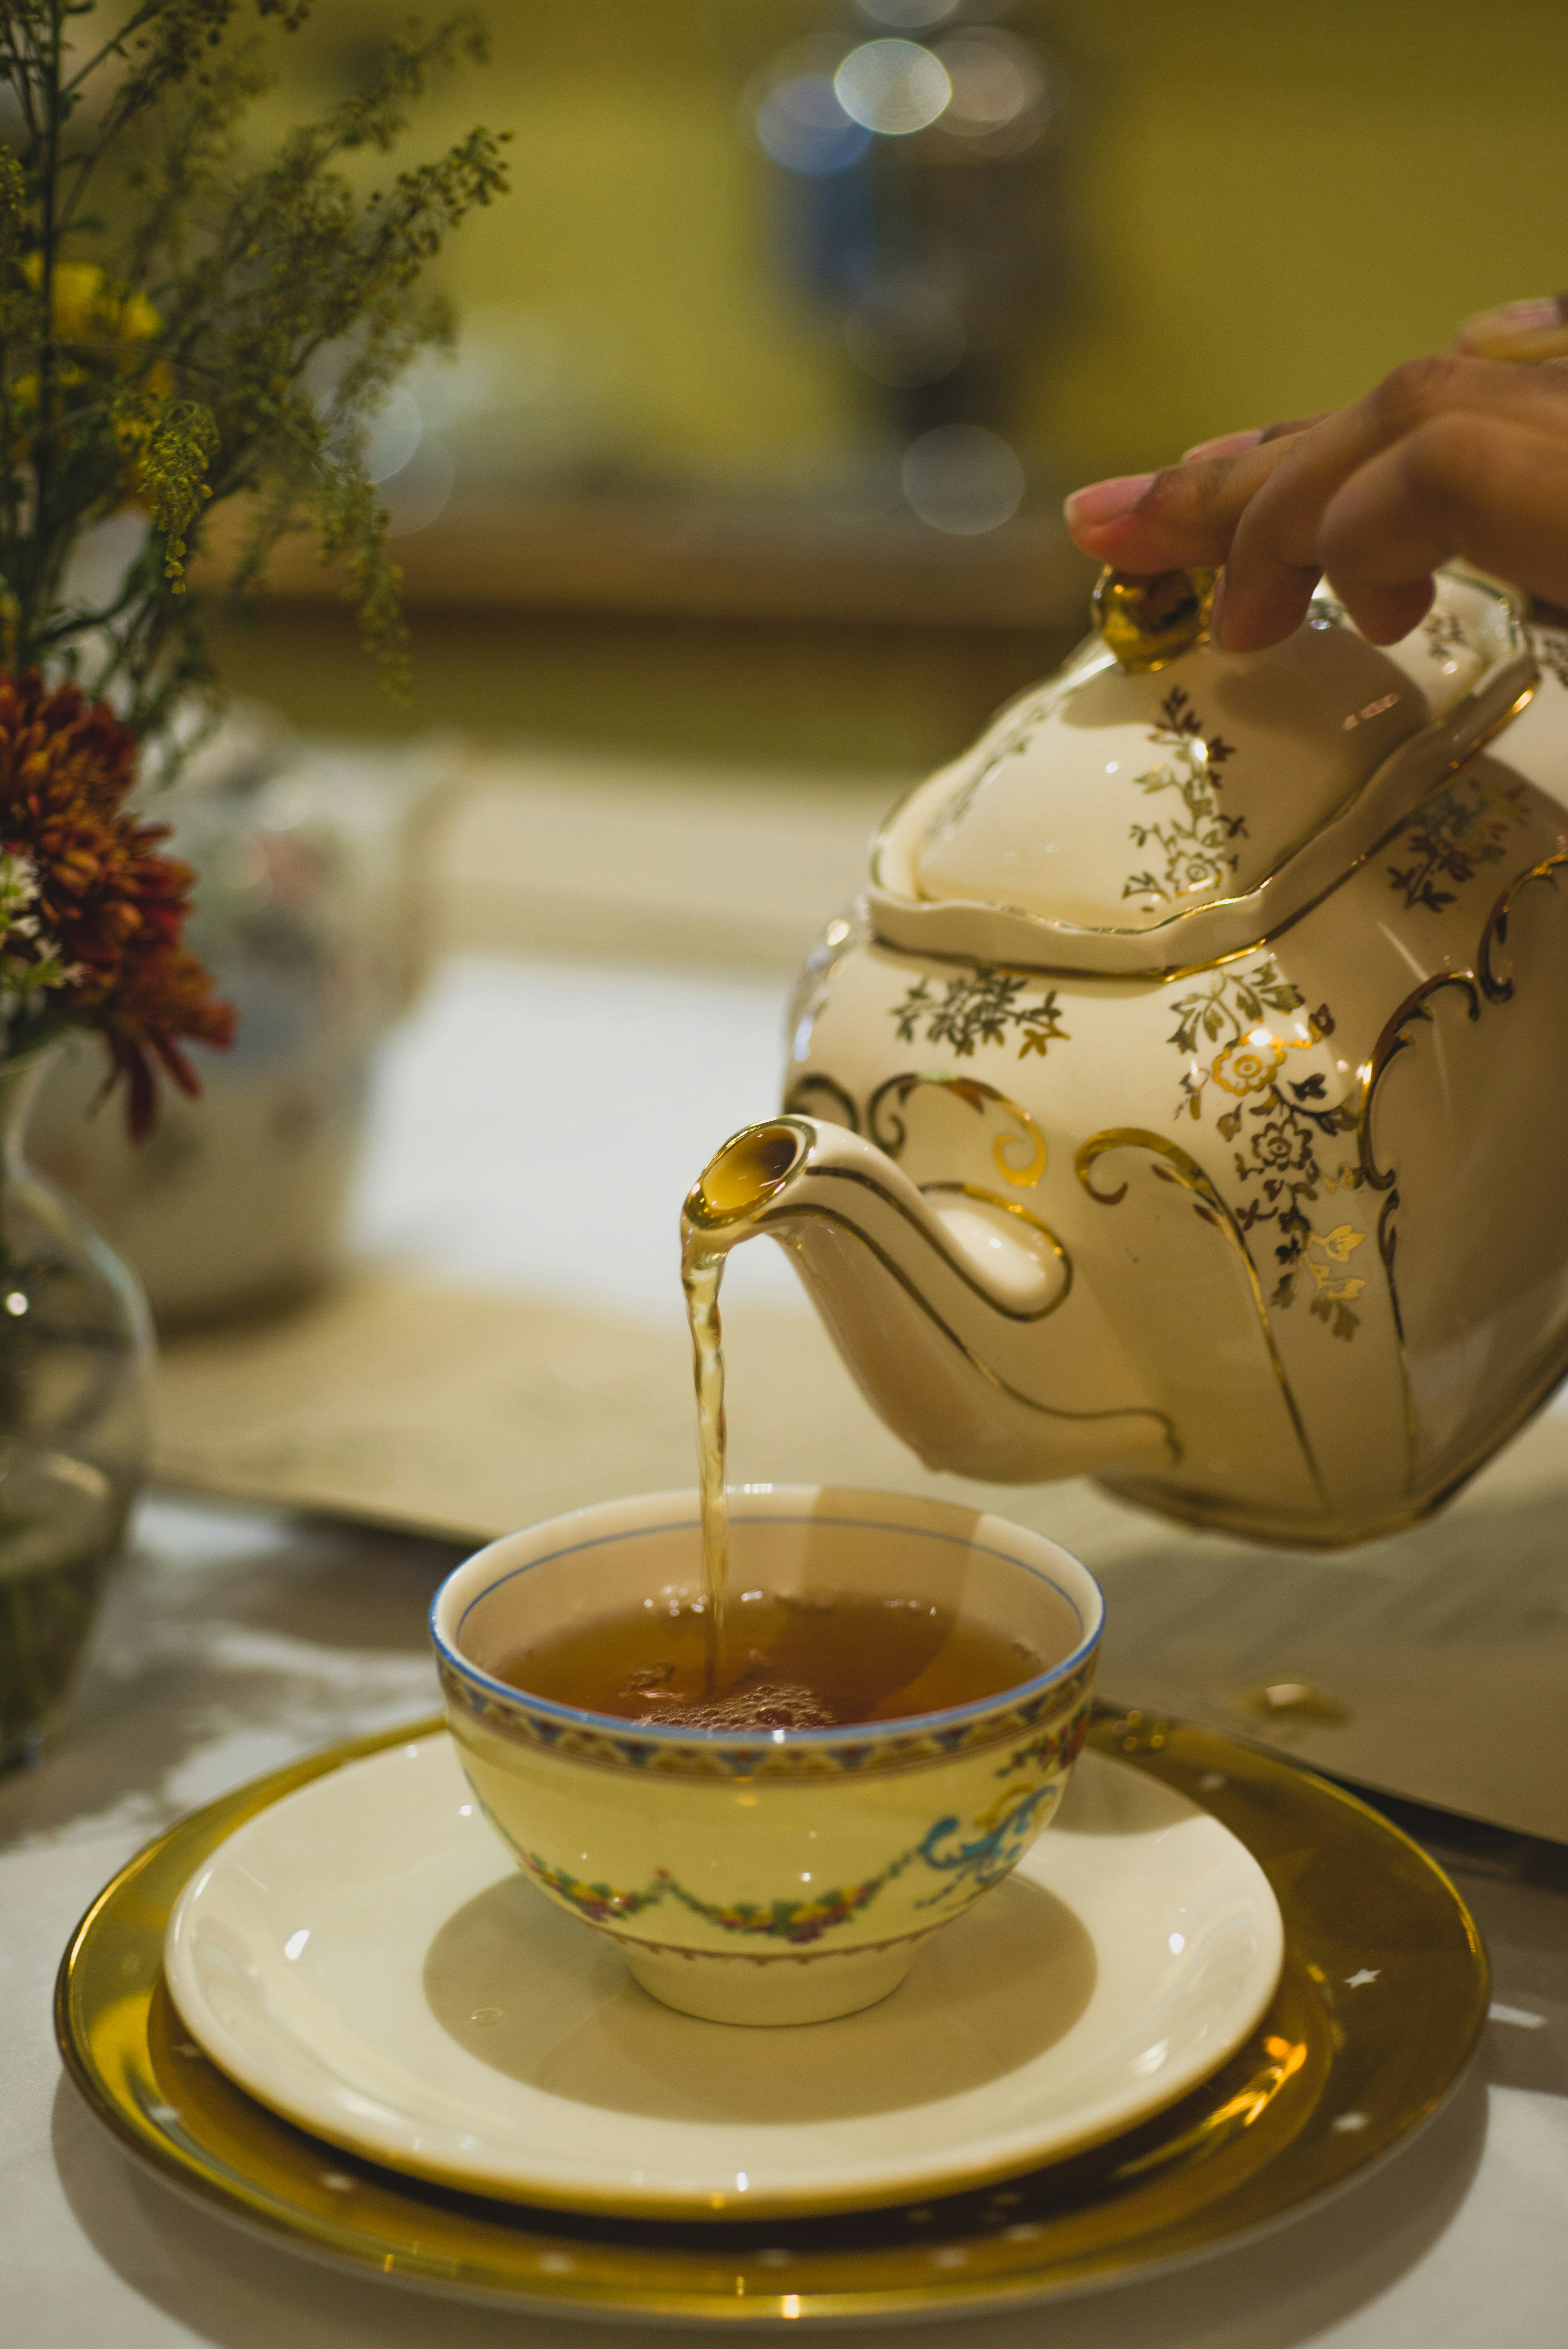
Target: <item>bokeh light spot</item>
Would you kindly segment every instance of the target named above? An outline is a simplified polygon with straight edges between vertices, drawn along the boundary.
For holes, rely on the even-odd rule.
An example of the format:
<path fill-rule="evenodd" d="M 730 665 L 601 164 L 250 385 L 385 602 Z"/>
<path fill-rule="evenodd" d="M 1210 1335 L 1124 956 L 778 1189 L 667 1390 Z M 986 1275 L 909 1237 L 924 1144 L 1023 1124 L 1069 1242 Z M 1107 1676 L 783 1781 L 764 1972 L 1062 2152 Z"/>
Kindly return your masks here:
<path fill-rule="evenodd" d="M 418 448 L 423 429 L 423 417 L 418 404 L 409 390 L 400 386 L 393 388 L 369 422 L 365 450 L 366 470 L 371 481 L 377 483 L 390 480 L 408 463 Z"/>
<path fill-rule="evenodd" d="M 923 31 L 944 22 L 955 13 L 959 0 L 858 0 L 860 14 L 874 22 L 903 32 Z"/>
<path fill-rule="evenodd" d="M 957 535 L 981 534 L 1009 521 L 1022 502 L 1026 482 L 1016 451 L 1000 435 L 976 425 L 954 424 L 934 428 L 911 443 L 903 456 L 901 476 L 905 499 L 916 514 L 932 527 Z"/>
<path fill-rule="evenodd" d="M 944 38 L 935 52 L 949 76 L 953 96 L 943 119 L 943 130 L 977 154 L 995 159 L 1022 153 L 1057 130 L 1064 95 L 1034 47 L 1004 31 L 980 26 Z"/>
<path fill-rule="evenodd" d="M 885 136 L 905 136 L 925 129 L 941 118 L 950 100 L 953 89 L 944 67 L 931 51 L 909 40 L 891 38 L 865 43 L 851 52 L 839 67 L 832 86 L 846 114 L 869 130 Z"/>
<path fill-rule="evenodd" d="M 941 60 L 953 86 L 952 111 L 959 122 L 983 129 L 997 128 L 1014 120 L 1034 95 L 1018 56 L 991 39 L 973 36 L 953 37 L 942 45 Z"/>
<path fill-rule="evenodd" d="M 386 486 L 384 500 L 388 514 L 387 537 L 394 539 L 409 536 L 437 522 L 449 502 L 454 481 L 453 460 L 443 444 L 426 433 L 411 459 Z"/>
<path fill-rule="evenodd" d="M 766 152 L 783 168 L 806 176 L 824 176 L 848 168 L 862 155 L 870 142 L 870 132 L 861 121 L 851 119 L 839 100 L 831 77 L 825 73 L 799 73 L 774 85 L 762 98 L 756 116 L 756 133 Z"/>

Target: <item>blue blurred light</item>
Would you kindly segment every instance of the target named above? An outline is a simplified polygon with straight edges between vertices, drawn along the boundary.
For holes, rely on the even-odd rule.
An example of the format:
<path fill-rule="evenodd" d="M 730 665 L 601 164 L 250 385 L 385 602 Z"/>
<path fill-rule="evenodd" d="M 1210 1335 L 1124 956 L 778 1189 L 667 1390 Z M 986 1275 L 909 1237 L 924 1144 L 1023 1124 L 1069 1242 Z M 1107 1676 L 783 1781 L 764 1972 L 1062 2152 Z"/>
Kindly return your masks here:
<path fill-rule="evenodd" d="M 770 158 L 786 169 L 804 176 L 820 177 L 843 171 L 858 160 L 870 144 L 870 130 L 851 119 L 840 103 L 831 78 L 824 73 L 799 74 L 775 85 L 761 101 L 755 119 L 758 138 Z"/>

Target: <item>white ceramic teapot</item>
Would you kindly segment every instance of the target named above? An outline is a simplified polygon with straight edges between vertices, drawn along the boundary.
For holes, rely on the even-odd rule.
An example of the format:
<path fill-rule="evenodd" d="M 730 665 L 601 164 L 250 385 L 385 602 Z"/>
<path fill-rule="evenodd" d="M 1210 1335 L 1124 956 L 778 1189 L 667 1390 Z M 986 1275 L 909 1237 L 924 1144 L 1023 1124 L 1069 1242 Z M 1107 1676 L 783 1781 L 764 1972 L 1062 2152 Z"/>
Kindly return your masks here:
<path fill-rule="evenodd" d="M 191 940 L 240 1014 L 235 1048 L 227 1054 L 196 1053 L 203 1092 L 191 1101 L 167 1088 L 154 1134 L 133 1145 L 119 1115 L 101 1114 L 102 1056 L 94 1039 L 79 1038 L 49 1077 L 33 1119 L 33 1154 L 39 1169 L 74 1195 L 140 1278 L 164 1329 L 269 1310 L 313 1292 L 341 1270 L 348 1201 L 365 1133 L 374 1058 L 391 1026 L 418 990 L 429 946 L 428 858 L 430 827 L 454 785 L 454 748 L 438 740 L 367 750 L 297 741 L 266 713 L 241 709 L 197 756 L 171 792 L 145 800 L 144 813 L 172 823 L 174 849 L 200 875 Z"/>
<path fill-rule="evenodd" d="M 1230 655 L 1206 641 L 1206 578 L 1101 581 L 1098 635 L 895 810 L 875 845 L 868 896 L 826 933 L 797 995 L 785 1115 L 727 1144 L 695 1188 L 687 1212 L 723 1244 L 765 1231 L 784 1243 L 872 1404 L 929 1465 L 1007 1482 L 1094 1473 L 1127 1496 L 1181 1517 L 1285 1543 L 1341 1545 L 1393 1530 L 1440 1505 L 1511 1433 L 1568 1365 L 1568 694 L 1537 665 L 1516 599 L 1492 583 L 1446 574 L 1422 626 L 1389 649 L 1370 646 L 1326 593 L 1294 637 L 1266 654 Z"/>

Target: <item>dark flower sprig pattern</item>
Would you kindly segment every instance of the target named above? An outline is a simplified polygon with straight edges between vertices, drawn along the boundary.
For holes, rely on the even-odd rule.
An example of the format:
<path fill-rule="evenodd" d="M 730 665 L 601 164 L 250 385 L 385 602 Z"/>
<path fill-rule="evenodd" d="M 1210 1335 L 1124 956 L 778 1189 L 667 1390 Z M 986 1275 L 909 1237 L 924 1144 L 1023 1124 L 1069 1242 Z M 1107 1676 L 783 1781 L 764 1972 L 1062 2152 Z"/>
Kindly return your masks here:
<path fill-rule="evenodd" d="M 1568 689 L 1568 633 L 1559 628 L 1536 628 L 1532 632 L 1534 649 L 1540 661 L 1563 688 Z"/>
<path fill-rule="evenodd" d="M 1459 615 L 1434 608 L 1421 624 L 1421 634 L 1426 641 L 1429 657 L 1445 663 L 1455 654 L 1471 650 L 1470 639 Z"/>
<path fill-rule="evenodd" d="M 1330 1102 L 1326 1078 L 1317 1071 L 1294 1081 L 1287 1073 L 1291 1052 L 1308 1049 L 1334 1033 L 1335 1021 L 1326 1003 L 1308 1015 L 1305 1037 L 1278 1036 L 1267 1015 L 1298 1013 L 1306 1000 L 1270 958 L 1250 969 L 1222 969 L 1202 988 L 1175 1001 L 1178 1024 L 1170 1041 L 1191 1061 L 1181 1079 L 1182 1100 L 1176 1113 L 1201 1122 L 1210 1086 L 1233 1102 L 1216 1117 L 1216 1130 L 1233 1146 L 1233 1171 L 1246 1195 L 1234 1218 L 1243 1236 L 1274 1226 L 1276 1277 L 1268 1302 L 1287 1309 L 1306 1286 L 1311 1314 L 1326 1322 L 1335 1337 L 1349 1341 L 1360 1322 L 1353 1303 L 1367 1285 L 1350 1267 L 1367 1235 L 1347 1222 L 1319 1233 L 1308 1213 L 1330 1192 L 1360 1187 L 1359 1165 L 1325 1169 L 1323 1145 L 1356 1130 L 1359 1112 L 1349 1102 Z M 1200 1056 L 1202 1046 L 1222 1040 L 1221 1049 L 1206 1063 Z"/>
<path fill-rule="evenodd" d="M 1438 914 L 1455 901 L 1457 887 L 1470 881 L 1480 867 L 1502 861 L 1508 833 L 1528 823 L 1525 784 L 1474 770 L 1445 785 L 1418 806 L 1397 852 L 1407 861 L 1387 866 L 1392 887 L 1408 911 L 1418 905 Z M 1439 881 L 1451 881 L 1455 887 L 1440 887 Z"/>
<path fill-rule="evenodd" d="M 977 1045 L 1005 1045 L 1012 1035 L 1018 1039 L 1018 1058 L 1046 1054 L 1050 1040 L 1071 1040 L 1058 1017 L 1058 991 L 1050 988 L 1037 1003 L 1018 1000 L 1037 981 L 983 964 L 952 978 L 939 995 L 924 976 L 892 1009 L 899 1037 L 907 1043 L 917 1040 L 923 1020 L 926 1042 L 950 1044 L 959 1058 L 973 1057 Z"/>
<path fill-rule="evenodd" d="M 1235 872 L 1239 859 L 1229 844 L 1247 833 L 1245 816 L 1227 814 L 1220 805 L 1220 770 L 1235 752 L 1218 732 L 1208 735 L 1184 688 L 1174 685 L 1160 704 L 1160 722 L 1150 730 L 1150 740 L 1171 754 L 1165 763 L 1135 778 L 1137 787 L 1147 795 L 1175 792 L 1183 811 L 1167 823 L 1134 823 L 1130 830 L 1134 845 L 1143 850 L 1153 843 L 1161 854 L 1162 871 L 1147 869 L 1128 876 L 1122 897 L 1150 896 L 1167 902 L 1215 885 Z"/>

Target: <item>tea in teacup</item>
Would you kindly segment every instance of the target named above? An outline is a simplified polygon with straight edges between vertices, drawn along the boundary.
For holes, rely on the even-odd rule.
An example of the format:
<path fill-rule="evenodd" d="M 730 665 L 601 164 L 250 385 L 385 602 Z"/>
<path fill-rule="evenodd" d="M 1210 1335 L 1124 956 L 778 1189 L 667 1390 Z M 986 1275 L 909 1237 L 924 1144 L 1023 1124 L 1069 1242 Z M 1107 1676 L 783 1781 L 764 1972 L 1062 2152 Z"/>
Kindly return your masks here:
<path fill-rule="evenodd" d="M 737 2023 L 804 2023 L 854 2012 L 896 1987 L 921 1940 L 1003 1880 L 1051 1816 L 1084 1734 L 1103 1609 L 1091 1576 L 1044 1537 L 991 1516 L 926 1497 L 810 1487 L 752 1487 L 728 1496 L 733 1587 L 724 1671 L 735 1678 L 710 1696 L 694 1496 L 680 1492 L 607 1503 L 506 1537 L 456 1570 L 438 1596 L 432 1623 L 452 1727 L 475 1795 L 520 1865 L 544 1897 L 614 1939 L 642 1986 L 685 2012 Z M 789 1718 L 763 1718 L 783 1693 Z"/>
<path fill-rule="evenodd" d="M 823 1589 L 779 1592 L 753 1588 L 734 1595 L 716 1681 L 712 1672 L 707 1602 L 676 1589 L 624 1610 L 553 1630 L 503 1661 L 499 1677 L 552 1702 L 643 1723 L 734 1731 L 810 1729 L 904 1719 L 985 1700 L 1042 1671 L 1046 1661 L 1030 1642 L 921 1597 Z M 1077 1631 L 1064 1607 L 1061 1646 L 1070 1649 Z"/>

